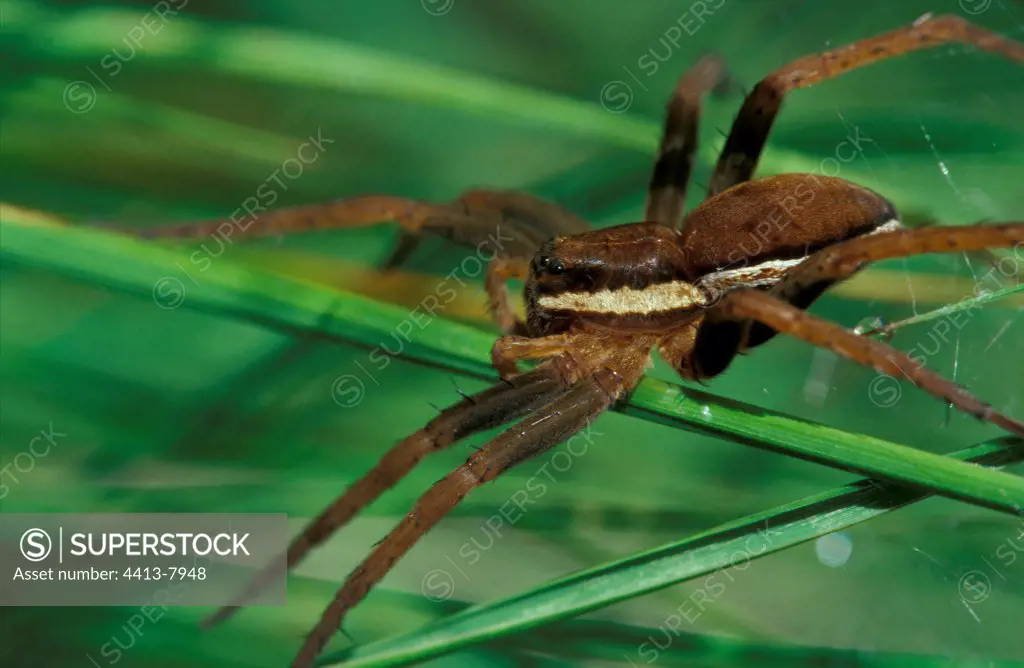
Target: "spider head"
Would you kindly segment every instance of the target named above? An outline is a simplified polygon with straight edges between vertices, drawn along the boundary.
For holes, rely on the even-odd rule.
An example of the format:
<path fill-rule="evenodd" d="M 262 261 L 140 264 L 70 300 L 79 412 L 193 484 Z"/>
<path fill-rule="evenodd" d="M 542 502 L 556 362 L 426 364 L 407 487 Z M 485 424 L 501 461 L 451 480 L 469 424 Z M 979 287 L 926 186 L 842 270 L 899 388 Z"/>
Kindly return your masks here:
<path fill-rule="evenodd" d="M 560 291 L 564 289 L 571 260 L 561 247 L 564 238 L 556 237 L 545 242 L 539 247 L 533 257 L 530 267 L 530 279 L 539 286 L 543 286 L 546 291 Z"/>
<path fill-rule="evenodd" d="M 544 274 L 553 276 L 557 276 L 565 273 L 565 265 L 564 261 L 549 252 L 547 253 L 539 253 L 534 259 L 534 274 L 538 276 Z"/>
<path fill-rule="evenodd" d="M 530 266 L 530 281 L 542 294 L 558 294 L 566 292 L 587 291 L 595 289 L 604 279 L 605 260 L 595 249 L 581 245 L 578 235 L 573 237 L 555 237 L 542 244 L 535 253 Z"/>

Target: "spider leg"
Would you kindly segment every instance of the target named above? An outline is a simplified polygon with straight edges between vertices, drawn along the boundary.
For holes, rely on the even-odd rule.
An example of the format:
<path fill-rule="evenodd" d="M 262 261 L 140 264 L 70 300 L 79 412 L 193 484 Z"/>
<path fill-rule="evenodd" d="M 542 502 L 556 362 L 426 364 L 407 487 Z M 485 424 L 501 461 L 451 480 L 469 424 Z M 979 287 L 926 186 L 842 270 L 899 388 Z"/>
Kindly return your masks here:
<path fill-rule="evenodd" d="M 520 336 L 506 336 L 497 340 L 492 348 L 492 364 L 504 380 L 513 377 L 520 372 L 517 365 L 517 361 L 550 357 L 560 354 L 568 354 L 576 363 L 580 365 L 580 356 L 575 354 L 575 347 L 572 342 L 573 337 L 564 334 L 535 338 Z"/>
<path fill-rule="evenodd" d="M 551 237 L 573 235 L 590 229 L 589 224 L 569 211 L 553 203 L 523 192 L 474 189 L 463 193 L 457 200 L 446 206 L 458 212 L 457 216 L 441 216 L 436 220 L 428 220 L 421 230 L 410 231 L 402 228 L 395 250 L 385 265 L 386 269 L 396 267 L 407 259 L 419 244 L 424 233 L 431 234 L 465 245 L 476 245 L 484 239 L 496 240 L 497 249 L 503 257 L 530 258 L 537 247 Z"/>
<path fill-rule="evenodd" d="M 712 309 L 733 320 L 755 320 L 781 333 L 790 335 L 891 376 L 903 376 L 922 389 L 980 420 L 992 423 L 1017 435 L 1024 436 L 1024 423 L 996 411 L 963 388 L 928 369 L 902 352 L 882 342 L 856 334 L 839 326 L 811 315 L 800 308 L 756 289 L 742 289 L 730 293 Z M 698 337 L 696 348 L 699 355 L 703 336 L 702 332 Z"/>
<path fill-rule="evenodd" d="M 224 238 L 257 238 L 319 230 L 363 227 L 393 220 L 410 232 L 419 232 L 429 217 L 438 217 L 457 212 L 448 205 L 428 203 L 405 198 L 383 195 L 368 195 L 337 200 L 330 202 L 269 210 L 255 205 L 237 209 L 229 218 L 179 222 L 175 224 L 142 229 L 120 225 L 97 225 L 145 238 L 167 238 L 188 239 L 219 235 Z"/>
<path fill-rule="evenodd" d="M 655 222 L 674 228 L 680 225 L 685 204 L 685 197 L 697 146 L 697 137 L 703 95 L 722 86 L 727 78 L 725 63 L 719 55 L 711 54 L 705 56 L 682 75 L 668 104 L 662 140 L 649 185 L 644 221 Z"/>
<path fill-rule="evenodd" d="M 505 220 L 514 222 L 516 228 L 520 230 L 524 236 L 529 236 L 537 245 L 555 236 L 570 236 L 591 230 L 589 223 L 561 206 L 527 193 L 515 191 L 502 191 L 487 189 L 476 189 L 463 193 L 457 201 L 471 215 L 482 213 L 496 214 Z"/>
<path fill-rule="evenodd" d="M 228 218 L 185 222 L 167 226 L 142 229 L 120 225 L 94 225 L 145 238 L 191 239 L 217 235 L 226 240 L 275 236 L 309 231 L 363 227 L 390 221 L 399 223 L 401 232 L 395 249 L 387 262 L 388 267 L 398 266 L 414 251 L 420 237 L 426 235 L 437 236 L 465 246 L 492 246 L 492 255 L 529 258 L 542 242 L 554 236 L 575 234 L 589 229 L 588 223 L 559 206 L 525 193 L 487 190 L 471 190 L 452 203 L 431 203 L 387 195 L 370 195 L 342 199 L 326 203 L 268 210 L 262 207 L 255 198 L 248 200 Z"/>
<path fill-rule="evenodd" d="M 469 397 L 443 411 L 423 428 L 392 447 L 370 471 L 350 487 L 317 516 L 289 546 L 286 556 L 286 568 L 289 572 L 314 548 L 322 543 L 412 470 L 421 459 L 475 433 L 492 428 L 521 416 L 563 394 L 568 386 L 562 373 L 556 367 L 548 366 L 535 369 Z M 209 628 L 227 619 L 242 605 L 251 600 L 279 573 L 279 560 L 255 577 L 231 604 L 220 609 L 203 622 L 203 626 Z"/>
<path fill-rule="evenodd" d="M 1022 275 L 1022 267 L 1016 267 L 1006 272 L 1000 264 L 1002 258 L 987 248 L 982 250 L 966 251 L 961 252 L 972 273 L 977 277 L 977 271 L 983 271 L 986 266 L 990 271 L 986 274 L 1004 287 L 1008 287 L 1020 284 Z M 942 222 L 931 214 L 913 210 L 904 209 L 900 213 L 899 217 L 905 227 L 914 229 L 921 228 L 942 226 Z M 994 221 L 986 219 L 977 221 L 977 224 L 988 224 Z M 999 271 L 999 276 L 990 276 L 993 271 Z M 974 268 L 975 263 L 983 266 L 977 270 Z"/>
<path fill-rule="evenodd" d="M 700 381 L 703 377 L 693 362 L 693 356 L 697 335 L 703 320 L 703 316 L 681 327 L 678 331 L 666 337 L 659 342 L 658 349 L 661 356 L 683 379 L 694 381 Z"/>
<path fill-rule="evenodd" d="M 502 433 L 468 458 L 465 463 L 433 485 L 417 502 L 410 512 L 347 578 L 306 640 L 292 664 L 292 668 L 307 668 L 311 666 L 350 610 L 367 595 L 370 589 L 381 581 L 394 565 L 421 538 L 473 490 L 527 459 L 538 455 L 583 429 L 639 378 L 639 372 L 632 370 L 624 377 L 609 369 L 603 369 L 595 375 L 583 378 L 557 399 Z M 608 387 L 614 388 L 614 395 L 606 391 Z"/>
<path fill-rule="evenodd" d="M 856 238 L 825 248 L 785 274 L 779 283 L 768 291 L 775 297 L 801 308 L 807 308 L 830 286 L 853 275 L 867 264 L 882 260 L 908 257 L 921 254 L 990 250 L 996 248 L 1013 248 L 1016 256 L 1024 263 L 1024 223 L 1004 223 L 1006 224 L 907 229 Z M 774 337 L 775 331 L 763 325 L 752 324 L 744 342 L 747 349 L 760 345 Z"/>
<path fill-rule="evenodd" d="M 428 234 L 440 237 L 461 245 L 481 247 L 486 241 L 496 246 L 496 256 L 528 260 L 542 243 L 553 237 L 574 235 L 591 229 L 587 222 L 560 206 L 524 192 L 475 189 L 463 193 L 457 200 L 447 205 L 458 213 L 447 213 L 436 218 L 428 217 L 417 231 L 403 233 L 393 259 L 399 260 L 409 255 L 419 242 L 420 235 Z"/>
<path fill-rule="evenodd" d="M 955 15 L 925 17 L 906 27 L 831 50 L 802 57 L 778 69 L 760 81 L 746 98 L 735 120 L 720 156 L 710 183 L 708 198 L 749 179 L 753 174 L 785 95 L 793 90 L 810 86 L 861 67 L 910 52 L 951 43 L 965 43 L 1018 62 L 1024 62 L 1024 45 L 975 25 Z"/>
<path fill-rule="evenodd" d="M 503 333 L 526 335 L 526 326 L 517 316 L 510 302 L 507 281 L 512 278 L 523 280 L 529 275 L 529 265 L 527 261 L 520 258 L 505 258 L 497 257 L 488 264 L 485 280 L 485 287 L 489 297 L 489 309 L 495 321 Z"/>

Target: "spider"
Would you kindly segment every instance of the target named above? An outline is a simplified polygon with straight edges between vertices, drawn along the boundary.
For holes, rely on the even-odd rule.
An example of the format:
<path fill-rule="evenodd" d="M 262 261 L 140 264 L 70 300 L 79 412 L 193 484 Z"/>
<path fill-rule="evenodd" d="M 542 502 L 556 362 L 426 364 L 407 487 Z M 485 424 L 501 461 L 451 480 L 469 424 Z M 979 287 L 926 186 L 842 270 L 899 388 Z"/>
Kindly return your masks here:
<path fill-rule="evenodd" d="M 1022 436 L 1024 424 L 1000 412 L 886 344 L 810 315 L 805 311 L 828 288 L 875 261 L 933 253 L 1024 247 L 1024 223 L 905 229 L 893 205 L 881 195 L 843 179 L 796 173 L 751 179 L 785 94 L 888 58 L 948 43 L 963 43 L 1024 63 L 1024 46 L 954 16 L 925 16 L 907 27 L 793 61 L 768 75 L 746 96 L 715 167 L 706 200 L 684 217 L 684 197 L 692 166 L 702 96 L 721 87 L 727 74 L 719 56 L 705 56 L 682 76 L 670 100 L 660 148 L 651 177 L 644 221 L 597 230 L 558 206 L 523 193 L 474 189 L 449 204 L 433 204 L 387 196 L 356 197 L 326 204 L 264 212 L 252 220 L 246 234 L 259 235 L 396 221 L 409 233 L 438 235 L 473 245 L 502 224 L 513 230 L 513 238 L 489 265 L 485 283 L 494 319 L 505 335 L 496 341 L 491 357 L 502 381 L 453 405 L 387 452 L 375 467 L 327 507 L 292 543 L 285 558 L 289 570 L 426 457 L 475 433 L 519 420 L 429 489 L 406 516 L 347 578 L 294 659 L 294 668 L 310 667 L 346 616 L 415 544 L 468 494 L 514 466 L 566 440 L 631 392 L 657 352 L 687 381 L 705 381 L 722 373 L 738 355 L 758 347 L 783 332 L 889 375 L 903 377 L 960 410 Z M 224 220 L 146 231 L 143 236 L 196 237 L 234 227 Z M 237 600 L 207 619 L 207 628 L 227 618 L 264 586 L 259 576 Z M 510 305 L 506 282 L 522 279 L 528 316 L 522 322 Z M 519 370 L 523 361 L 535 361 L 533 368 Z"/>

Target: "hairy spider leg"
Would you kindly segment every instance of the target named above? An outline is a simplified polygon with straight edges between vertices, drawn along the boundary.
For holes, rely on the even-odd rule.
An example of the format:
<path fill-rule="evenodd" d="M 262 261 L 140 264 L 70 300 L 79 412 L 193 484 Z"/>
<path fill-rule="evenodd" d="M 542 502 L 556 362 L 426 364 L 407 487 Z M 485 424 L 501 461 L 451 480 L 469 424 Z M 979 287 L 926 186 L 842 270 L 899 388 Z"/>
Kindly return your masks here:
<path fill-rule="evenodd" d="M 524 192 L 487 189 L 475 189 L 463 193 L 458 199 L 458 203 L 463 206 L 468 214 L 488 213 L 499 214 L 502 218 L 517 221 L 517 225 L 537 245 L 554 236 L 569 236 L 590 230 L 590 223 L 560 205 Z"/>
<path fill-rule="evenodd" d="M 893 377 L 901 376 L 932 395 L 945 400 L 962 411 L 984 421 L 989 422 L 1020 436 L 1024 436 L 1024 423 L 997 411 L 974 396 L 964 388 L 928 369 L 902 352 L 883 342 L 859 335 L 838 325 L 811 315 L 799 308 L 761 291 L 753 289 L 741 289 L 729 294 L 712 309 L 735 320 L 755 320 L 782 333 L 792 336 Z M 699 357 L 703 343 L 699 333 L 694 352 Z"/>
<path fill-rule="evenodd" d="M 388 222 L 398 222 L 402 235 L 385 266 L 392 267 L 404 262 L 415 248 L 418 239 L 425 235 L 440 237 L 461 245 L 481 249 L 486 245 L 491 256 L 529 258 L 540 243 L 554 236 L 575 234 L 589 229 L 588 223 L 562 207 L 525 193 L 478 189 L 468 191 L 452 203 L 433 203 L 386 195 L 371 195 L 340 199 L 331 202 L 268 210 L 254 206 L 237 211 L 229 218 L 182 222 L 171 225 L 143 228 L 122 225 L 90 224 L 95 227 L 110 229 L 144 238 L 190 239 L 216 236 L 224 241 L 275 236 L 312 231 L 363 227 Z"/>
<path fill-rule="evenodd" d="M 290 571 L 313 549 L 324 542 L 363 509 L 396 484 L 426 456 L 448 447 L 473 434 L 495 427 L 522 416 L 559 396 L 568 388 L 563 376 L 556 368 L 549 366 L 527 372 L 467 398 L 443 411 L 423 428 L 392 447 L 370 471 L 347 489 L 302 530 L 290 545 L 285 556 L 286 570 Z M 239 607 L 252 600 L 279 572 L 280 560 L 266 568 L 228 605 L 215 612 L 203 622 L 203 626 L 209 628 L 231 617 Z"/>
<path fill-rule="evenodd" d="M 693 353 L 697 335 L 705 316 L 702 314 L 693 320 L 687 323 L 671 334 L 663 338 L 658 345 L 659 354 L 676 372 L 682 379 L 698 382 L 706 379 L 693 364 Z"/>
<path fill-rule="evenodd" d="M 551 237 L 576 234 L 590 229 L 589 223 L 563 207 L 528 193 L 487 189 L 473 189 L 463 193 L 449 206 L 464 215 L 429 221 L 420 230 L 401 230 L 397 248 L 384 266 L 388 268 L 399 266 L 419 244 L 424 234 L 431 234 L 468 246 L 477 246 L 486 240 L 500 239 L 497 251 L 504 257 L 528 259 L 542 242 Z"/>
<path fill-rule="evenodd" d="M 702 58 L 682 75 L 668 103 L 662 139 L 651 176 L 644 216 L 645 222 L 656 222 L 675 228 L 681 224 L 687 188 L 690 178 L 698 142 L 698 133 L 702 101 L 705 94 L 721 87 L 728 77 L 723 59 L 714 53 Z"/>
<path fill-rule="evenodd" d="M 737 184 L 751 179 L 785 95 L 795 89 L 808 87 L 861 67 L 914 51 L 954 43 L 969 44 L 1017 62 L 1024 62 L 1024 45 L 971 23 L 956 15 L 944 15 L 937 17 L 924 17 L 912 24 L 881 35 L 823 52 L 802 57 L 778 69 L 761 80 L 747 96 L 733 124 L 710 181 L 708 197 L 714 196 Z"/>
<path fill-rule="evenodd" d="M 535 338 L 520 336 L 506 336 L 497 340 L 492 348 L 491 358 L 492 364 L 502 378 L 510 378 L 521 372 L 516 365 L 518 361 L 550 357 L 560 354 L 567 354 L 578 363 L 578 356 L 572 354 L 574 351 L 573 336 L 569 334 L 561 334 Z"/>
<path fill-rule="evenodd" d="M 1024 263 L 1024 223 L 991 224 L 960 227 L 934 227 L 900 230 L 852 239 L 821 250 L 806 261 L 786 273 L 780 282 L 770 289 L 769 293 L 800 308 L 806 308 L 831 285 L 851 276 L 868 264 L 879 261 L 932 253 L 948 253 L 1012 247 L 1016 256 Z M 771 328 L 751 323 L 743 341 L 743 349 L 749 349 L 770 340 L 776 334 Z"/>
<path fill-rule="evenodd" d="M 242 239 L 266 237 L 320 230 L 363 227 L 390 221 L 398 222 L 405 230 L 418 231 L 428 217 L 441 217 L 448 213 L 458 213 L 448 205 L 427 203 L 406 198 L 383 195 L 367 195 L 320 203 L 278 209 L 246 208 L 243 216 L 238 209 L 231 217 L 206 220 L 178 222 L 174 224 L 143 228 L 118 225 L 96 224 L 92 226 L 115 230 L 143 238 L 192 239 L 218 235 L 225 239 Z"/>
<path fill-rule="evenodd" d="M 647 352 L 640 356 L 633 351 L 633 355 L 624 355 L 618 370 L 602 368 L 593 375 L 582 378 L 561 396 L 505 431 L 470 456 L 465 463 L 433 485 L 417 502 L 410 512 L 348 577 L 304 643 L 292 664 L 292 668 L 309 668 L 344 620 L 345 616 L 392 568 L 395 564 L 421 538 L 473 490 L 493 480 L 508 469 L 557 445 L 583 429 L 640 379 Z"/>
<path fill-rule="evenodd" d="M 488 296 L 488 308 L 492 317 L 502 332 L 508 334 L 525 335 L 527 331 L 525 323 L 517 316 L 511 303 L 507 284 L 507 280 L 514 279 L 525 280 L 529 272 L 529 262 L 521 258 L 506 258 L 496 257 L 489 263 L 485 277 L 485 286 Z"/>

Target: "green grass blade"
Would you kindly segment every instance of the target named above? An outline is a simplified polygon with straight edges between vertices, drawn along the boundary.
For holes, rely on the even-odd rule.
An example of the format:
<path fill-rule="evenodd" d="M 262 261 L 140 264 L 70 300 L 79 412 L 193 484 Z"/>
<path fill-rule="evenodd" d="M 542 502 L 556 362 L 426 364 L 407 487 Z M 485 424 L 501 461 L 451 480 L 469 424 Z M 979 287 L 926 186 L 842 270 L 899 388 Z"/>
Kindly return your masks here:
<path fill-rule="evenodd" d="M 659 122 L 608 112 L 599 105 L 596 90 L 593 101 L 581 101 L 406 57 L 386 50 L 303 34 L 266 30 L 259 27 L 212 25 L 177 15 L 172 29 L 150 37 L 140 58 L 164 67 L 194 68 L 205 65 L 212 71 L 312 89 L 322 88 L 390 98 L 408 104 L 445 108 L 554 130 L 644 152 L 656 149 Z M 140 20 L 135 12 L 98 9 L 70 14 L 50 11 L 32 3 L 13 2 L 5 17 L 5 29 L 13 35 L 28 35 L 49 58 L 98 61 Z"/>
<path fill-rule="evenodd" d="M 916 485 L 929 489 L 934 493 L 1013 514 L 1020 514 L 1024 506 L 1024 477 L 964 465 L 954 459 L 860 434 L 852 433 L 761 409 L 648 377 L 638 386 L 623 413 L 690 430 L 726 436 L 735 441 L 893 482 Z"/>
<path fill-rule="evenodd" d="M 111 288 L 166 302 L 168 296 L 181 299 L 177 306 L 229 314 L 281 330 L 308 336 L 347 341 L 369 347 L 379 345 L 407 315 L 404 310 L 364 298 L 236 265 L 222 257 L 203 272 L 186 273 L 187 254 L 125 237 L 81 228 L 23 224 L 10 220 L 5 210 L 3 226 L 3 253 L 5 261 L 21 262 Z M 623 412 L 677 427 L 716 435 L 873 477 L 913 485 L 944 496 L 1015 515 L 1024 507 L 1024 478 L 962 463 L 949 458 L 859 434 L 846 432 L 646 377 L 638 387 Z M 404 349 L 402 357 L 486 378 L 494 378 L 488 363 L 492 334 L 437 318 Z"/>
<path fill-rule="evenodd" d="M 530 630 L 522 634 L 500 637 L 482 644 L 480 648 L 492 650 L 503 656 L 557 655 L 571 662 L 565 665 L 577 666 L 586 661 L 633 662 L 639 665 L 646 660 L 638 651 L 644 643 L 650 648 L 654 637 L 658 642 L 667 641 L 668 646 L 658 650 L 656 661 L 671 659 L 686 665 L 747 665 L 791 667 L 805 665 L 844 665 L 869 667 L 932 668 L 952 665 L 947 657 L 918 654 L 879 652 L 867 654 L 854 649 L 819 646 L 797 646 L 678 630 L 670 637 L 665 626 L 654 627 L 602 620 L 571 619 Z M 381 596 L 392 599 L 395 606 L 414 607 L 422 603 L 420 594 L 400 592 L 382 592 Z M 448 615 L 458 614 L 472 607 L 464 601 L 450 599 L 434 603 Z M 994 663 L 994 667 L 1015 665 Z"/>
<path fill-rule="evenodd" d="M 334 665 L 343 661 L 352 668 L 364 668 L 402 665 L 451 652 L 471 644 L 490 640 L 579 615 L 726 568 L 740 565 L 841 529 L 848 528 L 928 497 L 926 492 L 866 479 L 721 525 L 672 544 L 589 569 L 515 597 L 471 608 L 407 635 L 324 656 L 318 665 Z M 953 453 L 950 458 L 975 465 L 1002 466 L 1024 460 L 1024 439 L 1005 438 Z"/>
<path fill-rule="evenodd" d="M 963 665 L 946 657 L 915 654 L 878 652 L 867 653 L 854 649 L 770 644 L 739 639 L 679 631 L 670 636 L 665 626 L 655 628 L 632 626 L 619 623 L 588 620 L 571 620 L 536 629 L 521 636 L 510 636 L 488 643 L 483 646 L 500 646 L 510 651 L 529 649 L 571 658 L 577 666 L 589 661 L 624 662 L 636 666 L 652 663 L 663 665 L 707 666 L 748 666 L 790 668 L 797 666 L 838 666 L 872 668 L 934 668 Z M 1019 666 L 1018 662 L 993 662 L 990 668 Z"/>
<path fill-rule="evenodd" d="M 989 304 L 998 302 L 1018 293 L 1024 293 L 1024 283 L 986 292 L 901 320 L 897 322 L 863 331 L 864 336 L 885 335 L 908 326 L 955 315 L 959 313 L 967 313 L 974 309 L 981 308 Z"/>

